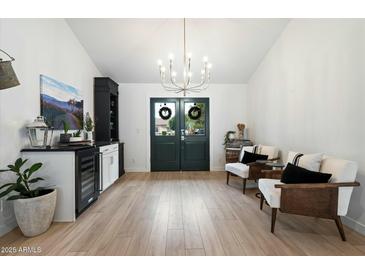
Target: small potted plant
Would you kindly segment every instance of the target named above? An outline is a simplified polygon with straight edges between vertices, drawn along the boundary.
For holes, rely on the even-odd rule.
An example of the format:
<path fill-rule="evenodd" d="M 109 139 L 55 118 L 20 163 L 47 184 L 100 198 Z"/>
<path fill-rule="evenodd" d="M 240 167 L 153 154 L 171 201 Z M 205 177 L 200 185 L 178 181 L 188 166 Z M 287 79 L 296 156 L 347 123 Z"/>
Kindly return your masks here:
<path fill-rule="evenodd" d="M 86 140 L 91 141 L 93 141 L 93 133 L 94 125 L 90 115 L 88 111 L 86 114 L 84 125 L 85 125 L 84 128 L 86 132 Z"/>
<path fill-rule="evenodd" d="M 234 137 L 235 131 L 227 131 L 224 137 L 224 141 L 223 145 L 226 146 L 227 146 L 227 145 L 230 141 L 234 139 Z"/>
<path fill-rule="evenodd" d="M 70 139 L 72 135 L 68 133 L 68 132 L 70 128 L 69 123 L 66 121 L 62 121 L 63 125 L 63 127 L 64 133 L 61 133 L 60 136 L 60 143 L 66 143 L 70 142 Z"/>
<path fill-rule="evenodd" d="M 73 133 L 72 137 L 70 138 L 70 142 L 79 142 L 83 140 L 82 136 L 81 135 L 81 129 L 77 130 L 79 131 Z"/>
<path fill-rule="evenodd" d="M 0 172 L 13 172 L 17 177 L 16 182 L 4 184 L 0 188 L 0 198 L 10 194 L 7 198 L 7 200 L 14 200 L 14 211 L 17 222 L 23 234 L 28 237 L 32 237 L 40 234 L 46 231 L 52 222 L 55 210 L 57 194 L 56 189 L 48 189 L 44 187 L 33 187 L 36 183 L 44 179 L 40 177 L 33 177 L 34 173 L 42 167 L 42 163 L 36 163 L 23 170 L 21 169 L 27 161 L 27 159 L 18 158 L 14 164 L 7 165 L 8 169 L 0 170 Z"/>

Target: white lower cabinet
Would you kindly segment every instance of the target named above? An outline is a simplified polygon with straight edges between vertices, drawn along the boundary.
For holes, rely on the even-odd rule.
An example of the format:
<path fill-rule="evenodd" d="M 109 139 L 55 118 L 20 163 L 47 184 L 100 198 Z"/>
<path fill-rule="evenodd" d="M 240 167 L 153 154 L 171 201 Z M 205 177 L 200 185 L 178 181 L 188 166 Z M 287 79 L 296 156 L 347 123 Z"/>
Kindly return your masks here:
<path fill-rule="evenodd" d="M 118 144 L 111 144 L 113 145 L 102 146 L 98 149 L 101 154 L 101 175 L 100 173 L 101 178 L 100 182 L 101 186 L 100 187 L 102 193 L 104 191 L 109 187 L 118 179 L 119 175 L 119 161 Z"/>

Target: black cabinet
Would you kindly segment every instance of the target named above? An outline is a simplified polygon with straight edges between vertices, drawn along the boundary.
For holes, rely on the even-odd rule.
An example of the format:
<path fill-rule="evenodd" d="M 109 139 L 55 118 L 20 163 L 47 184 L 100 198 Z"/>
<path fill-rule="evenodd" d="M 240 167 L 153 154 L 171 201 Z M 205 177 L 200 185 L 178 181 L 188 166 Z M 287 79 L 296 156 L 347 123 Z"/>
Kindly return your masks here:
<path fill-rule="evenodd" d="M 98 77 L 94 79 L 94 102 L 95 124 L 95 142 L 104 142 L 119 141 L 118 113 L 118 84 L 111 79 L 107 77 Z"/>
<path fill-rule="evenodd" d="M 76 216 L 78 216 L 91 204 L 96 201 L 99 195 L 99 161 L 98 152 L 97 148 L 93 147 L 92 148 L 76 151 L 75 164 L 76 202 Z"/>

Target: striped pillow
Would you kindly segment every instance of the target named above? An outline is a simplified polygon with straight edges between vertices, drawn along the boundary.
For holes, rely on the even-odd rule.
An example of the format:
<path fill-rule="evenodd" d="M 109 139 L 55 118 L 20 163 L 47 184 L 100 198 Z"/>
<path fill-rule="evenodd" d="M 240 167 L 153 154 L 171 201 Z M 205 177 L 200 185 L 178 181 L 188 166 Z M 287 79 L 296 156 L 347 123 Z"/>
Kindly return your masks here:
<path fill-rule="evenodd" d="M 291 151 L 288 153 L 288 157 L 287 162 L 297 166 L 302 167 L 309 170 L 319 172 L 320 168 L 321 161 L 323 157 L 323 153 L 309 154 L 305 154 Z"/>

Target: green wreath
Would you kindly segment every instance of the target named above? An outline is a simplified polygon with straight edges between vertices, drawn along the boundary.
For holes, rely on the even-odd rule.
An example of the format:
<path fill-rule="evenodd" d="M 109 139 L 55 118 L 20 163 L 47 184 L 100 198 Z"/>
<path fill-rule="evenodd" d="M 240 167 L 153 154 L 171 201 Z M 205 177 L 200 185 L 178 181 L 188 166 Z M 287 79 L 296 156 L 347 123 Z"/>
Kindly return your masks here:
<path fill-rule="evenodd" d="M 201 112 L 202 112 L 200 108 L 196 106 L 192 106 L 188 112 L 188 115 L 190 119 L 194 120 L 198 120 L 201 116 Z"/>

